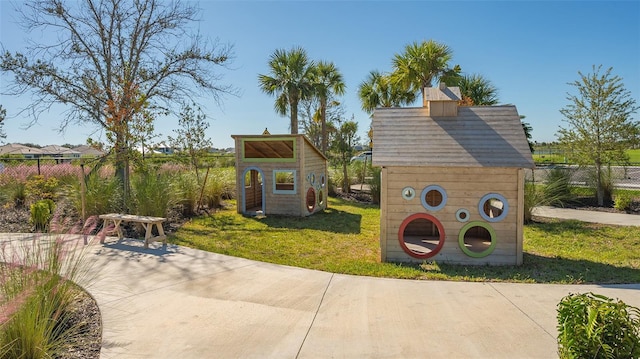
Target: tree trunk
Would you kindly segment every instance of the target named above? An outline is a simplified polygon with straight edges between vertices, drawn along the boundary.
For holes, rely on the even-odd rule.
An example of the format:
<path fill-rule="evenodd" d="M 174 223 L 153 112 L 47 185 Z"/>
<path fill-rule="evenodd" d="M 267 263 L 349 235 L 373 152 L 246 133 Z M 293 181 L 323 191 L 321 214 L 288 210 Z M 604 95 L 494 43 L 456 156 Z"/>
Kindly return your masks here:
<path fill-rule="evenodd" d="M 599 206 L 603 206 L 604 204 L 604 189 L 602 183 L 602 170 L 601 165 L 598 161 L 595 165 L 596 169 L 596 197 L 598 205 Z"/>
<path fill-rule="evenodd" d="M 322 143 L 321 144 L 322 148 L 321 149 L 323 154 L 327 155 L 328 142 L 327 138 L 326 119 L 326 99 L 321 99 L 320 107 L 321 123 L 321 139 Z"/>
<path fill-rule="evenodd" d="M 117 134 L 115 146 L 116 150 L 116 159 L 115 163 L 116 169 L 116 176 L 120 181 L 122 186 L 123 194 L 123 198 L 122 209 L 128 212 L 127 204 L 129 199 L 130 193 L 130 181 L 129 158 L 127 151 L 127 147 L 124 138 L 124 134 Z"/>
<path fill-rule="evenodd" d="M 298 134 L 298 104 L 296 103 L 292 103 L 290 104 L 291 110 L 291 134 Z"/>
<path fill-rule="evenodd" d="M 342 182 L 343 193 L 350 193 L 350 186 L 349 182 L 347 162 L 345 161 L 343 161 L 343 184 Z"/>

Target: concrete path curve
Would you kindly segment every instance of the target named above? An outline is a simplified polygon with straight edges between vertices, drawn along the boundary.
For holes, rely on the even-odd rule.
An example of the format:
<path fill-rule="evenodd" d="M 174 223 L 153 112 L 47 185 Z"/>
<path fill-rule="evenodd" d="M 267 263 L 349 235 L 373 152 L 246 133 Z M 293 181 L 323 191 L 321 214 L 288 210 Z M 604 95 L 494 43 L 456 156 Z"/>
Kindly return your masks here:
<path fill-rule="evenodd" d="M 640 307 L 640 285 L 601 286 L 597 285 L 561 285 L 398 280 L 342 275 L 258 262 L 172 245 L 163 248 L 158 242 L 153 248 L 143 249 L 142 241 L 126 239 L 119 243 L 108 240 L 104 246 L 93 241 L 85 249 L 92 276 L 85 285 L 97 300 L 103 316 L 104 328 L 101 358 L 469 358 L 556 358 L 556 305 L 566 294 L 591 291 L 623 300 L 628 304 Z"/>
<path fill-rule="evenodd" d="M 556 304 L 568 293 L 593 292 L 620 299 L 633 306 L 640 307 L 640 285 L 562 285 L 507 283 L 482 283 L 400 280 L 343 275 L 258 262 L 172 245 L 163 247 L 158 242 L 144 250 L 142 241 L 126 239 L 118 243 L 113 237 L 104 246 L 93 240 L 85 249 L 91 275 L 83 284 L 97 300 L 103 319 L 103 346 L 100 358 L 337 358 L 557 358 Z M 0 234 L 1 240 L 17 240 L 33 237 L 28 234 Z"/>

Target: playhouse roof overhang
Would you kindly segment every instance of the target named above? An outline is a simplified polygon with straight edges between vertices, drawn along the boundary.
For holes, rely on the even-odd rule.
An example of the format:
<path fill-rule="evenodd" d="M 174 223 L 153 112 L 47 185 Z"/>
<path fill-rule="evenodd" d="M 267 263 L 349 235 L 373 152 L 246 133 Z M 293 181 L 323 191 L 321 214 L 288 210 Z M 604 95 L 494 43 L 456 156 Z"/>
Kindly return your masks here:
<path fill-rule="evenodd" d="M 307 144 L 311 148 L 320 156 L 326 161 L 327 157 L 303 134 L 270 134 L 262 135 L 231 135 L 234 140 L 238 138 L 245 139 L 263 139 L 267 140 L 272 139 L 291 139 L 302 138 Z M 292 149 L 283 147 L 279 149 L 277 148 L 278 144 L 274 142 L 270 148 L 262 148 L 256 147 L 255 150 L 258 151 L 276 151 L 287 152 Z"/>
<path fill-rule="evenodd" d="M 516 106 L 475 106 L 475 107 L 458 107 L 458 115 L 454 117 L 429 117 L 425 108 L 377 108 L 373 115 L 373 152 L 372 161 L 373 165 L 386 167 L 391 166 L 495 167 L 531 168 L 535 167 Z"/>

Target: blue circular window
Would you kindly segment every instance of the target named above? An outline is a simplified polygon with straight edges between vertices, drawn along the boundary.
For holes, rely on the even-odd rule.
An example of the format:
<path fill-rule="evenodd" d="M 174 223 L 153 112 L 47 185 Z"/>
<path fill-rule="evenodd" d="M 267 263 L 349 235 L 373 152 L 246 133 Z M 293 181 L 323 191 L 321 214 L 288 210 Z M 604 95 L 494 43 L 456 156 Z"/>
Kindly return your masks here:
<path fill-rule="evenodd" d="M 447 195 L 445 190 L 441 187 L 437 185 L 430 185 L 423 189 L 421 196 L 421 201 L 423 206 L 428 210 L 433 211 L 437 211 L 443 208 L 447 201 Z"/>
<path fill-rule="evenodd" d="M 478 205 L 478 210 L 480 214 L 483 219 L 489 222 L 497 222 L 503 220 L 507 215 L 509 210 L 509 206 L 507 201 L 505 197 L 499 194 L 495 193 L 489 193 L 482 197 Z"/>

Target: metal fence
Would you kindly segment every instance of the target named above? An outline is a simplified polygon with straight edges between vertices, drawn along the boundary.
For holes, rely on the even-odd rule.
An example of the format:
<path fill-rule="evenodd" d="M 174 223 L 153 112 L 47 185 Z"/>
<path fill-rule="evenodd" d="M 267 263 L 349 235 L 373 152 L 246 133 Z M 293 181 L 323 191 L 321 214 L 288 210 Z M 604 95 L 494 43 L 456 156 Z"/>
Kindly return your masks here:
<path fill-rule="evenodd" d="M 526 179 L 538 183 L 546 183 L 553 171 L 559 171 L 570 178 L 570 182 L 574 185 L 579 186 L 590 186 L 594 183 L 595 173 L 594 167 L 569 165 L 539 165 L 533 170 L 527 170 L 526 175 Z M 604 176 L 610 178 L 616 188 L 627 189 L 640 190 L 640 166 L 615 166 L 607 167 L 603 167 Z"/>

